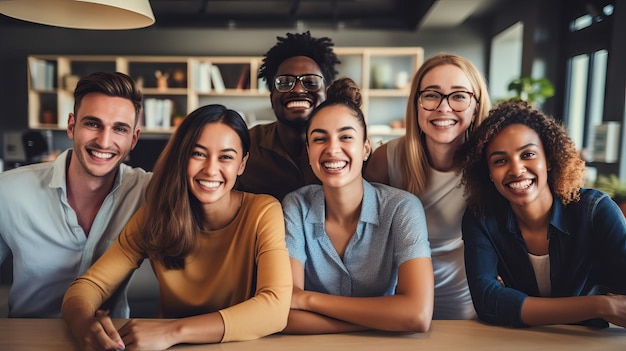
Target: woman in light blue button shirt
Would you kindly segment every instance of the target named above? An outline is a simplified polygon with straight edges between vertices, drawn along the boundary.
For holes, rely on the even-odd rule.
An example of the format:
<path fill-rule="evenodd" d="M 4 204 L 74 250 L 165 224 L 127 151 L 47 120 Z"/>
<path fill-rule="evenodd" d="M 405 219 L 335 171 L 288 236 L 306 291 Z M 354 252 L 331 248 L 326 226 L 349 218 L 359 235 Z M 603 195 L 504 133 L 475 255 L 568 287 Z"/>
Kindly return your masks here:
<path fill-rule="evenodd" d="M 309 185 L 287 195 L 283 201 L 286 225 L 287 243 L 291 259 L 294 290 L 286 333 L 329 333 L 373 329 L 390 331 L 423 332 L 429 329 L 433 311 L 434 279 L 423 206 L 417 197 L 407 192 L 384 185 L 365 181 L 362 176 L 363 163 L 372 152 L 363 115 L 360 109 L 361 97 L 358 86 L 348 77 L 335 82 L 328 88 L 326 101 L 311 114 L 306 134 L 309 163 L 323 185 Z"/>

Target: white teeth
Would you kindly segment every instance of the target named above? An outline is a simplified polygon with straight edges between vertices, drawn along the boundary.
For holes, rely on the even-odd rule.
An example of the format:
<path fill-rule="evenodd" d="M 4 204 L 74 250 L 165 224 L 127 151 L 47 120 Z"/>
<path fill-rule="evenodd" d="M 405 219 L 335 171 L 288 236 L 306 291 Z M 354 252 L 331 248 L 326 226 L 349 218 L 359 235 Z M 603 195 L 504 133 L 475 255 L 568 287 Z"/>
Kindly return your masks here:
<path fill-rule="evenodd" d="M 105 159 L 109 159 L 113 157 L 115 155 L 111 153 L 103 153 L 97 152 L 92 150 L 92 151 L 89 152 L 94 156 L 98 158 Z"/>
<path fill-rule="evenodd" d="M 456 121 L 452 120 L 436 120 L 431 123 L 439 127 L 445 127 L 453 125 L 457 123 Z"/>
<path fill-rule="evenodd" d="M 287 103 L 286 107 L 289 108 L 310 108 L 311 106 L 310 102 L 305 100 L 295 100 Z"/>
<path fill-rule="evenodd" d="M 531 180 L 524 180 L 520 181 L 511 183 L 508 184 L 509 187 L 515 190 L 520 190 L 528 188 L 534 182 Z"/>
<path fill-rule="evenodd" d="M 344 161 L 335 161 L 333 162 L 324 162 L 323 165 L 326 168 L 333 170 L 337 170 L 342 168 L 346 166 L 348 162 Z"/>
<path fill-rule="evenodd" d="M 204 187 L 211 188 L 215 188 L 219 187 L 220 183 L 221 182 L 213 181 L 203 181 L 199 180 L 198 183 Z"/>

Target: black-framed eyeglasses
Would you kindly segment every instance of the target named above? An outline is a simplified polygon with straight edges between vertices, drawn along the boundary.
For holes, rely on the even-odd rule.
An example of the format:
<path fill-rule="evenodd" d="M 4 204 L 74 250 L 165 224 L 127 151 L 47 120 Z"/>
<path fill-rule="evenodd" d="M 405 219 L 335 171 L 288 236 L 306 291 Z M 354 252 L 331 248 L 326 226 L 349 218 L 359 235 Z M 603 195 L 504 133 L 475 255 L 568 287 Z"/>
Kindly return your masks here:
<path fill-rule="evenodd" d="M 291 91 L 299 80 L 305 90 L 312 92 L 317 91 L 321 89 L 324 83 L 324 79 L 321 75 L 315 74 L 306 74 L 298 76 L 294 75 L 284 74 L 286 75 L 279 75 L 274 78 L 274 86 L 277 91 L 283 93 Z"/>
<path fill-rule="evenodd" d="M 448 94 L 444 94 L 434 90 L 427 89 L 418 92 L 418 100 L 421 107 L 428 111 L 434 111 L 439 107 L 444 99 L 446 99 L 448 104 L 453 111 L 458 112 L 462 112 L 468 109 L 471 104 L 472 97 L 475 97 L 474 93 L 467 91 L 455 91 Z M 478 99 L 476 99 L 477 103 Z"/>

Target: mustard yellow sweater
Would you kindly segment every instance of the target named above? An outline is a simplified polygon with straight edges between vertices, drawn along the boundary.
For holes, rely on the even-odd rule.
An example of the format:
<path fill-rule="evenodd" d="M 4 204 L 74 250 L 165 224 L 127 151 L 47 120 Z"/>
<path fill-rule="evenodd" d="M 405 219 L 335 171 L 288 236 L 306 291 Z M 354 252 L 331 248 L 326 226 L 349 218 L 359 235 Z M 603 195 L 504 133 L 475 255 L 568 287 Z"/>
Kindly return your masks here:
<path fill-rule="evenodd" d="M 166 318 L 177 318 L 219 311 L 225 324 L 225 332 L 222 342 L 254 339 L 280 331 L 285 327 L 289 310 L 292 287 L 292 279 L 288 254 L 285 244 L 284 220 L 280 203 L 271 196 L 246 193 L 240 211 L 231 223 L 220 230 L 198 232 L 198 245 L 195 251 L 185 259 L 185 269 L 166 269 L 160 262 L 150 262 L 159 283 L 159 316 Z M 141 247 L 142 240 L 138 226 L 148 214 L 143 206 L 130 220 L 118 238 L 101 258 L 81 277 L 77 278 L 70 286 L 64 297 L 64 301 L 79 296 L 85 307 L 95 311 L 140 264 L 147 256 Z"/>

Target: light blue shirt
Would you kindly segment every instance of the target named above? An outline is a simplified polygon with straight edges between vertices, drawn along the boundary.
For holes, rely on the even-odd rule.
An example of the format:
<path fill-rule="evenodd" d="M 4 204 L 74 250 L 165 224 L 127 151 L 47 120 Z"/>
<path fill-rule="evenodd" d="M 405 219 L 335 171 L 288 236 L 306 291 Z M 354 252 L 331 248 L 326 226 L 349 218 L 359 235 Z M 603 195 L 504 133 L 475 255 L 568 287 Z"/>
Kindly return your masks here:
<path fill-rule="evenodd" d="M 356 231 L 348 243 L 342 260 L 324 230 L 325 216 L 325 204 L 323 188 L 319 185 L 308 185 L 289 194 L 282 200 L 286 226 L 286 241 L 290 256 L 303 264 L 305 276 L 305 290 L 315 291 L 335 295 L 359 297 L 393 295 L 396 287 L 399 266 L 406 261 L 420 257 L 430 257 L 430 253 L 424 209 L 419 199 L 408 192 L 381 184 L 369 183 L 363 180 L 364 191 L 360 216 Z"/>
<path fill-rule="evenodd" d="M 86 271 L 104 252 L 117 237 L 129 219 L 144 201 L 144 192 L 151 175 L 139 168 L 134 169 L 124 164 L 120 165 L 112 190 L 103 202 L 87 237 L 79 224 L 76 213 L 68 203 L 66 181 L 66 168 L 71 150 L 63 152 L 54 162 L 35 164 L 0 173 L 0 263 L 13 253 L 13 281 L 9 294 L 9 317 L 23 317 L 56 318 L 61 317 L 61 306 L 64 293 L 71 282 Z M 120 318 L 129 317 L 129 308 L 126 299 L 126 285 L 118 293 L 110 308 L 110 316 Z"/>

